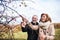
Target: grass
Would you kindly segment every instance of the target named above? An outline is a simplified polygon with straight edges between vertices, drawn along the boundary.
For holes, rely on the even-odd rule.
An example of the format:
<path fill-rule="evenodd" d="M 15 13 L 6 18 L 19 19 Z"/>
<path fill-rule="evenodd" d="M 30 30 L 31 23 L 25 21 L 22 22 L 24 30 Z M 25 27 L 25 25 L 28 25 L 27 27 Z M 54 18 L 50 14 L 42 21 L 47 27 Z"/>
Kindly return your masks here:
<path fill-rule="evenodd" d="M 14 40 L 12 39 L 17 40 L 26 40 L 27 38 L 27 33 L 25 31 L 24 33 L 21 31 L 20 31 L 16 33 L 13 33 L 13 37 L 8 35 L 7 33 L 2 33 L 0 36 L 0 40 L 4 39 L 2 40 L 9 40 L 7 39 Z M 1 37 L 1 35 L 2 35 L 2 36 Z M 12 38 L 11 39 L 11 37 L 12 37 Z"/>
<path fill-rule="evenodd" d="M 55 40 L 60 40 L 60 29 L 56 29 L 55 34 Z"/>
<path fill-rule="evenodd" d="M 24 33 L 20 31 L 21 32 L 15 33 L 13 34 L 15 35 L 14 38 L 22 40 L 26 40 L 27 38 L 27 33 L 25 31 Z"/>
<path fill-rule="evenodd" d="M 20 32 L 13 33 L 14 37 L 15 40 L 26 40 L 27 38 L 27 33 L 26 32 L 18 31 Z M 55 40 L 60 40 L 60 29 L 56 29 L 56 31 Z M 6 38 L 5 40 L 9 39 L 8 38 L 8 35 L 4 33 L 5 34 L 1 37 Z M 1 35 L 0 34 L 0 36 L 1 36 Z"/>

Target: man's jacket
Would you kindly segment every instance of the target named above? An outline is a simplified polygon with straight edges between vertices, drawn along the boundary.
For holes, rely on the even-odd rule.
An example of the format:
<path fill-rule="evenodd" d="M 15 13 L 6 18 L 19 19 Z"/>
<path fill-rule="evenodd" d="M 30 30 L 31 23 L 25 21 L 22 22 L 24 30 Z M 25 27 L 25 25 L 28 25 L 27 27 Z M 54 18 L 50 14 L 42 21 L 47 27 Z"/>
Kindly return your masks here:
<path fill-rule="evenodd" d="M 28 36 L 27 40 L 38 40 L 38 34 L 39 30 L 37 29 L 38 30 L 34 30 L 30 27 L 29 27 L 28 23 L 25 27 L 24 29 L 22 26 L 22 30 L 23 32 L 27 32 Z M 38 22 L 35 23 L 31 22 L 32 25 L 38 25 Z"/>

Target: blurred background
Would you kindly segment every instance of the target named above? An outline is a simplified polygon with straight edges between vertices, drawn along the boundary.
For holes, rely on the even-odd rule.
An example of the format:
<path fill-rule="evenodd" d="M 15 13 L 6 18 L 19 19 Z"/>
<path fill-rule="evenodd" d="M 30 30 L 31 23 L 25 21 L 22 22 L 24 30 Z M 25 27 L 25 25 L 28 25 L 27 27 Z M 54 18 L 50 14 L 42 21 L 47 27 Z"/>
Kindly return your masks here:
<path fill-rule="evenodd" d="M 38 16 L 38 19 L 40 19 L 40 16 L 42 13 L 47 13 L 51 17 L 52 21 L 54 23 L 54 26 L 56 31 L 55 40 L 60 40 L 59 36 L 60 37 L 60 32 L 59 31 L 60 31 L 60 0 L 0 0 L 0 28 L 1 30 L 0 30 L 0 39 L 25 40 L 27 39 L 27 33 L 25 32 L 20 31 L 22 30 L 20 24 L 22 21 L 21 17 L 19 15 L 22 15 L 23 17 L 27 18 L 30 22 L 33 15 L 37 15 Z M 5 25 L 2 25 L 2 24 L 6 24 L 7 25 L 7 24 L 14 28 L 10 28 L 10 27 L 5 27 Z M 2 30 L 4 30 L 2 31 Z M 12 20 L 11 19 L 12 19 Z M 11 21 L 10 20 L 11 20 Z M 39 20 L 38 20 L 39 21 Z M 10 21 L 10 22 L 9 21 Z M 9 23 L 8 22 L 9 22 Z M 10 31 L 11 31 L 11 32 Z"/>

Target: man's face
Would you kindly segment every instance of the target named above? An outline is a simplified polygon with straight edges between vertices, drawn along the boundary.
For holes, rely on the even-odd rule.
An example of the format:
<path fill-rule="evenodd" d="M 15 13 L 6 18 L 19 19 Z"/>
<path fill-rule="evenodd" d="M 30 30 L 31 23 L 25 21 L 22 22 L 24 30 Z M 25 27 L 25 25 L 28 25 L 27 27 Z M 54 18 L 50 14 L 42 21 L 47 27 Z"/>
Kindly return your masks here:
<path fill-rule="evenodd" d="M 33 23 L 34 22 L 37 22 L 38 18 L 35 14 L 32 18 Z"/>

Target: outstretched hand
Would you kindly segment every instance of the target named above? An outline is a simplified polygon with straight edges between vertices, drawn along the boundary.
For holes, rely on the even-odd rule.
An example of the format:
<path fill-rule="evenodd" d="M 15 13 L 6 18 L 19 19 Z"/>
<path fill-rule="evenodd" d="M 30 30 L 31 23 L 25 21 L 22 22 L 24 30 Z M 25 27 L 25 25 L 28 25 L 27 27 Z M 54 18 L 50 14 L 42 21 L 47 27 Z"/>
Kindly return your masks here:
<path fill-rule="evenodd" d="M 25 27 L 26 23 L 27 22 L 22 22 L 21 25 L 21 27 Z"/>

